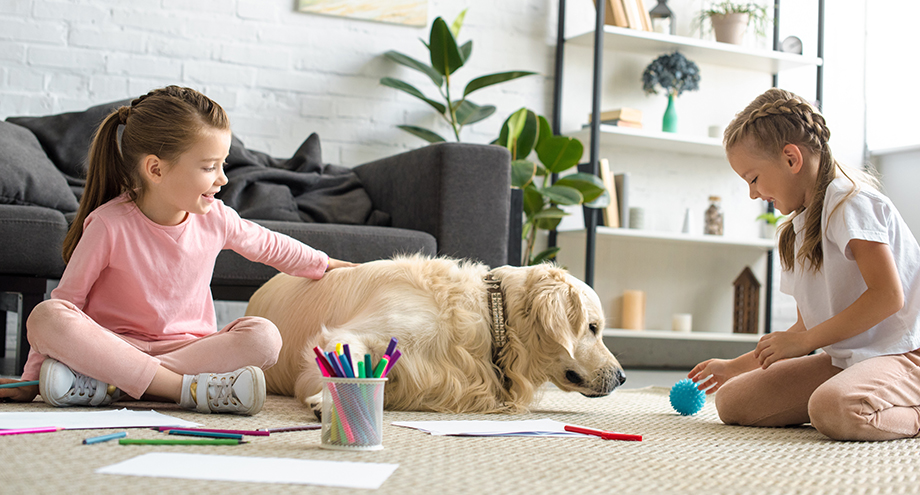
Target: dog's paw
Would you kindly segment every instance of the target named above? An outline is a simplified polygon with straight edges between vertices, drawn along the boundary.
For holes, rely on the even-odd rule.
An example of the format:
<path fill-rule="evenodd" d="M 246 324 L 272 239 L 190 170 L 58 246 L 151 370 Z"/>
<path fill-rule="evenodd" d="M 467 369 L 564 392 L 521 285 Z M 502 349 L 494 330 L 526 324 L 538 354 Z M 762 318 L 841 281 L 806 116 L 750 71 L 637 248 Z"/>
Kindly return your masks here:
<path fill-rule="evenodd" d="M 322 404 L 321 400 L 316 402 L 311 402 L 308 407 L 314 414 L 318 421 L 322 419 Z"/>

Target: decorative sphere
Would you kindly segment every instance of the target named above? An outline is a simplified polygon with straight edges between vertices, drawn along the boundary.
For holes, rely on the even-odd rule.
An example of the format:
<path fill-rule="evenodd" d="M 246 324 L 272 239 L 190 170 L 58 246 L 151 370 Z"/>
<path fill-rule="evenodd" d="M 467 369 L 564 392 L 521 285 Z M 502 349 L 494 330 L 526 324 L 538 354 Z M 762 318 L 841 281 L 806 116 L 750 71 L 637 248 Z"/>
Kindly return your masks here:
<path fill-rule="evenodd" d="M 674 385 L 670 391 L 670 402 L 675 411 L 685 416 L 691 415 L 695 414 L 701 410 L 705 403 L 705 392 L 698 390 L 697 385 L 689 379 L 682 379 Z"/>

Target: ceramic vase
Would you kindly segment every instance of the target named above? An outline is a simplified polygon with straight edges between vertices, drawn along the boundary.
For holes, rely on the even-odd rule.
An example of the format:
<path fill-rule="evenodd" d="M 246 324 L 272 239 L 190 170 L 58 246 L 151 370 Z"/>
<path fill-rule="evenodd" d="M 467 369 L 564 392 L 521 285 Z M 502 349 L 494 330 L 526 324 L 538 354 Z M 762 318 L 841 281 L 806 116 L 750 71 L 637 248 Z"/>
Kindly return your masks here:
<path fill-rule="evenodd" d="M 668 104 L 663 116 L 662 125 L 662 132 L 677 132 L 677 117 L 675 105 L 675 98 L 674 94 L 668 94 Z"/>

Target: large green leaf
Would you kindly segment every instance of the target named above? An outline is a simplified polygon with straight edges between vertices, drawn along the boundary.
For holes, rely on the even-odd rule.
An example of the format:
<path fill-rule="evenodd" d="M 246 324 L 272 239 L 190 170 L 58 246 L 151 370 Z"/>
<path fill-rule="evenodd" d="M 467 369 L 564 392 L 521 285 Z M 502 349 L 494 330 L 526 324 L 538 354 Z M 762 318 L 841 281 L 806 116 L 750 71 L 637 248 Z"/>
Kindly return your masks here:
<path fill-rule="evenodd" d="M 459 50 L 464 64 L 468 61 L 472 51 L 473 44 L 472 39 L 460 46 Z"/>
<path fill-rule="evenodd" d="M 533 220 L 537 228 L 545 230 L 554 230 L 559 224 L 562 218 L 569 215 L 565 212 L 556 206 L 553 206 L 545 210 L 538 215 L 534 216 L 532 220 Z"/>
<path fill-rule="evenodd" d="M 455 19 L 451 25 L 451 31 L 455 38 L 458 37 L 468 10 L 468 8 L 462 11 Z"/>
<path fill-rule="evenodd" d="M 554 185 L 571 187 L 579 190 L 582 194 L 586 203 L 591 202 L 599 198 L 606 190 L 602 181 L 595 175 L 584 173 L 576 173 L 562 177 L 555 182 Z"/>
<path fill-rule="evenodd" d="M 415 126 L 404 125 L 400 125 L 397 127 L 431 143 L 445 142 L 444 138 L 430 130 Z"/>
<path fill-rule="evenodd" d="M 431 66 L 442 75 L 447 76 L 463 65 L 463 59 L 455 39 L 450 29 L 444 20 L 440 16 L 434 20 L 431 30 L 429 45 L 431 57 Z"/>
<path fill-rule="evenodd" d="M 497 144 L 504 146 L 512 152 L 512 159 L 525 159 L 531 152 L 537 137 L 537 117 L 535 113 L 526 108 L 521 108 L 509 116 L 503 125 L 498 139 Z"/>
<path fill-rule="evenodd" d="M 512 180 L 511 185 L 516 188 L 523 188 L 532 183 L 536 170 L 536 164 L 526 160 L 514 160 L 511 164 L 511 176 Z"/>
<path fill-rule="evenodd" d="M 456 112 L 457 123 L 461 125 L 468 125 L 482 120 L 492 115 L 496 110 L 496 106 L 488 105 L 480 106 L 466 100 L 461 100 L 461 102 L 457 105 Z"/>
<path fill-rule="evenodd" d="M 445 105 L 439 102 L 429 99 L 419 90 L 410 84 L 395 78 L 385 77 L 380 80 L 381 84 L 407 93 L 426 102 L 442 114 L 446 113 L 447 109 Z"/>
<path fill-rule="evenodd" d="M 588 202 L 587 200 L 583 205 L 590 208 L 605 208 L 610 205 L 611 200 L 610 191 L 604 190 L 602 194 L 592 201 Z"/>
<path fill-rule="evenodd" d="M 529 265 L 531 266 L 540 264 L 544 262 L 549 261 L 555 258 L 558 253 L 561 249 L 560 247 L 556 246 L 543 251 L 538 254 L 530 261 Z"/>
<path fill-rule="evenodd" d="M 582 143 L 577 139 L 564 136 L 553 136 L 547 137 L 541 136 L 540 141 L 537 147 L 537 153 L 540 160 L 551 173 L 559 173 L 569 169 L 577 165 L 582 158 L 584 149 Z"/>
<path fill-rule="evenodd" d="M 443 84 L 443 77 L 432 67 L 411 57 L 396 51 L 391 50 L 384 53 L 386 57 L 400 64 L 421 72 L 429 76 L 434 83 L 440 88 Z"/>
<path fill-rule="evenodd" d="M 541 194 L 555 203 L 563 205 L 577 205 L 583 203 L 583 195 L 577 189 L 562 185 L 553 185 L 539 190 L 540 194 Z"/>
<path fill-rule="evenodd" d="M 468 83 L 464 91 L 464 97 L 479 89 L 525 76 L 537 74 L 535 72 L 523 71 L 508 71 L 510 72 L 497 73 L 481 76 L 474 79 Z"/>
<path fill-rule="evenodd" d="M 523 211 L 528 218 L 529 218 L 543 210 L 546 202 L 542 194 L 540 194 L 535 186 L 531 185 L 524 188 Z"/>

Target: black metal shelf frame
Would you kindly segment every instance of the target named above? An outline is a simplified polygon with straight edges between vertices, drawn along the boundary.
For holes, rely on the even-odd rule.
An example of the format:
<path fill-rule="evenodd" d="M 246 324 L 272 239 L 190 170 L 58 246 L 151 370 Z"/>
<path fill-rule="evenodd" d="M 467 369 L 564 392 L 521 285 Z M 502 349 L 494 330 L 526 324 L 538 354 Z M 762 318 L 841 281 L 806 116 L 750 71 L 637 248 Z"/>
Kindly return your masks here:
<path fill-rule="evenodd" d="M 561 134 L 561 121 L 563 70 L 564 61 L 566 0 L 559 0 L 557 40 L 555 59 L 553 115 L 552 126 L 554 134 Z M 602 74 L 604 44 L 605 8 L 596 8 L 594 39 L 592 105 L 592 115 L 600 115 Z M 597 209 L 584 208 L 586 236 L 585 245 L 585 283 L 593 287 L 594 281 L 596 242 Z M 591 119 L 590 128 L 590 172 L 598 176 L 600 155 L 600 119 Z M 765 333 L 769 333 L 771 328 L 773 277 L 773 250 L 767 252 L 767 263 L 765 309 Z M 817 57 L 823 61 L 824 55 L 824 32 L 825 0 L 818 0 L 817 53 Z M 773 51 L 780 51 L 779 29 L 780 11 L 780 0 L 774 0 Z M 823 84 L 824 66 L 823 62 L 817 65 L 816 98 L 820 111 L 823 101 Z M 552 231 L 549 240 L 551 246 L 556 245 L 556 232 Z M 778 86 L 778 73 L 774 73 L 772 77 L 773 88 Z M 601 6 L 605 0 L 596 0 L 596 5 Z M 774 206 L 769 205 L 770 212 Z"/>

